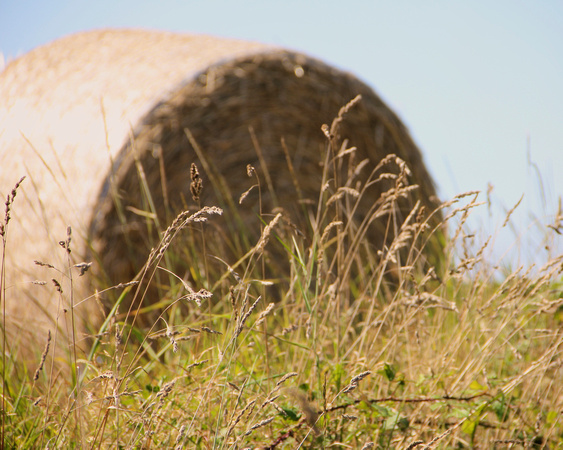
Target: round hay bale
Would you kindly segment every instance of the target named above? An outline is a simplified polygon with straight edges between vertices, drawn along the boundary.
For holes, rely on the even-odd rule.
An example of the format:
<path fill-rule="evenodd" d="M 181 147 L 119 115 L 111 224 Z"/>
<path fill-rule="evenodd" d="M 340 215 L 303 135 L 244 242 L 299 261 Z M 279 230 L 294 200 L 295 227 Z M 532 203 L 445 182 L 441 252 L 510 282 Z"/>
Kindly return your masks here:
<path fill-rule="evenodd" d="M 320 127 L 336 118 L 341 107 L 360 94 L 362 100 L 348 111 L 338 130 L 338 141 L 357 148 L 354 161 L 370 160 L 355 180 L 364 184 L 375 167 L 387 154 L 395 154 L 406 161 L 412 172 L 409 182 L 421 187 L 399 203 L 395 213 L 399 225 L 418 199 L 432 211 L 437 204 L 434 187 L 418 149 L 397 117 L 370 88 L 353 76 L 305 55 L 261 44 L 203 36 L 139 30 L 103 30 L 76 34 L 37 49 L 10 63 L 0 75 L 0 193 L 5 198 L 20 177 L 26 175 L 13 205 L 7 236 L 6 271 L 6 297 L 10 319 L 26 329 L 32 320 L 56 321 L 59 295 L 52 289 L 29 283 L 36 279 L 60 278 L 65 292 L 69 268 L 68 255 L 57 242 L 67 239 L 67 226 L 72 227 L 71 265 L 82 261 L 92 250 L 99 264 L 97 271 L 113 284 L 129 281 L 146 260 L 150 248 L 178 211 L 196 208 L 190 193 L 190 164 L 196 162 L 205 186 L 199 204 L 220 206 L 226 211 L 221 220 L 212 220 L 220 236 L 243 225 L 259 233 L 258 211 L 268 214 L 276 207 L 283 207 L 287 220 L 305 230 L 307 211 L 316 211 L 328 141 Z M 259 206 L 256 191 L 238 208 L 238 197 L 253 183 L 245 175 L 248 163 L 260 170 L 262 190 Z M 372 224 L 367 232 L 374 248 L 382 248 L 392 237 L 386 219 Z M 361 221 L 389 184 L 376 183 L 363 194 L 357 217 Z M 35 259 L 56 266 L 67 275 L 53 274 L 52 269 L 32 263 Z M 289 172 L 282 138 L 297 177 Z M 344 164 L 336 177 L 347 180 L 349 168 Z M 73 289 L 83 294 L 85 287 L 77 284 L 75 271 Z M 45 313 L 39 317 L 31 302 Z"/>

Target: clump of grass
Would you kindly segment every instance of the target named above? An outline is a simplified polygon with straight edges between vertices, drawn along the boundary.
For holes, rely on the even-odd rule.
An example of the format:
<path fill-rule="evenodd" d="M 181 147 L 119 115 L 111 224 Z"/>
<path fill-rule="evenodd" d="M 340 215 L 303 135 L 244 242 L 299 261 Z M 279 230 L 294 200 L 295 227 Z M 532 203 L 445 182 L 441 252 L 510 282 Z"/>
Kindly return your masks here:
<path fill-rule="evenodd" d="M 61 448 L 74 445 L 90 448 L 120 447 L 125 448 L 324 448 L 337 445 L 353 448 L 507 448 L 519 445 L 526 448 L 554 448 L 563 444 L 562 401 L 563 298 L 561 294 L 563 255 L 552 257 L 542 268 L 520 268 L 501 278 L 502 269 L 485 258 L 490 241 L 477 245 L 467 228 L 467 218 L 480 202 L 479 192 L 466 192 L 443 204 L 434 214 L 445 217 L 438 227 L 417 203 L 400 226 L 394 216 L 397 200 L 416 188 L 408 184 L 409 167 L 393 154 L 380 163 L 393 169 L 368 182 L 391 181 L 390 188 L 359 223 L 352 220 L 365 188 L 332 178 L 333 165 L 355 152 L 335 138 L 337 125 L 347 111 L 345 107 L 332 126 L 326 127 L 327 147 L 324 181 L 317 212 L 310 216 L 310 229 L 296 231 L 281 212 L 271 215 L 262 212 L 262 234 L 250 241 L 235 260 L 228 254 L 212 254 L 214 235 L 206 225 L 220 209 L 200 204 L 200 211 L 179 213 L 157 242 L 135 284 L 118 286 L 121 295 L 94 336 L 89 354 L 80 355 L 75 342 L 67 351 L 75 378 L 70 382 L 60 369 L 41 370 L 48 354 L 38 346 L 36 366 L 21 368 L 3 351 L 3 443 L 7 446 Z M 157 315 L 149 327 L 139 326 L 138 318 L 148 311 L 139 306 L 159 272 L 169 275 L 169 285 L 151 312 Z M 395 238 L 385 248 L 374 248 L 364 234 L 371 221 L 385 216 Z M 452 230 L 441 260 L 431 262 L 425 256 L 425 246 L 444 241 L 444 229 Z M 260 193 L 268 167 L 249 170 Z M 202 192 L 196 167 L 191 169 L 194 196 Z M 196 238 L 205 243 L 195 256 L 186 247 Z M 132 298 L 128 312 L 119 313 L 119 303 L 128 295 Z M 197 233 L 183 236 L 195 224 Z"/>

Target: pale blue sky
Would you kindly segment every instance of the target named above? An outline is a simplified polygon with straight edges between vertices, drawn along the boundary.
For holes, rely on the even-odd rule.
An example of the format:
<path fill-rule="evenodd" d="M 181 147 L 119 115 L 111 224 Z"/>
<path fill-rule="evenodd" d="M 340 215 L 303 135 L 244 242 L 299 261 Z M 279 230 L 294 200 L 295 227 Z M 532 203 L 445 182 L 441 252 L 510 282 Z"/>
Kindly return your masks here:
<path fill-rule="evenodd" d="M 556 0 L 538 0 L 406 1 L 341 1 L 163 0 L 158 1 L 80 0 L 0 0 L 0 51 L 9 59 L 71 32 L 102 27 L 144 27 L 177 31 L 199 32 L 228 37 L 242 38 L 277 44 L 308 53 L 355 74 L 374 88 L 402 118 L 423 151 L 428 165 L 437 182 L 443 200 L 465 190 L 486 190 L 489 181 L 494 185 L 493 198 L 497 212 L 510 208 L 525 193 L 521 212 L 516 217 L 521 227 L 527 226 L 530 211 L 545 223 L 550 219 L 544 216 L 555 212 L 558 196 L 563 195 L 563 69 L 563 2 Z M 503 220 L 488 217 L 487 208 L 482 208 L 475 223 L 490 231 Z M 539 168 L 546 191 L 543 203 L 536 174 L 527 161 L 528 139 L 531 159 Z M 539 247 L 538 234 L 528 238 L 525 253 L 534 255 Z M 512 238 L 504 236 L 501 241 L 505 247 Z"/>

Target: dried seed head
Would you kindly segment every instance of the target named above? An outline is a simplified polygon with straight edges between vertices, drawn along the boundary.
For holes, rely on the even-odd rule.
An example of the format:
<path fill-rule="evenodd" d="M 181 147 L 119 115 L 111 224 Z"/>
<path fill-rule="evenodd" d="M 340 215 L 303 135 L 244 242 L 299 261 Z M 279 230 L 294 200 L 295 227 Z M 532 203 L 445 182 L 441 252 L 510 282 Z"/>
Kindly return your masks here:
<path fill-rule="evenodd" d="M 255 252 L 259 253 L 263 252 L 264 249 L 269 240 L 270 235 L 273 229 L 279 221 L 282 215 L 281 213 L 278 213 L 270 223 L 265 227 L 263 232 L 255 248 Z"/>
<path fill-rule="evenodd" d="M 181 299 L 187 300 L 189 301 L 193 301 L 200 307 L 203 301 L 212 297 L 213 295 L 212 293 L 202 288 L 199 292 L 195 292 L 192 290 L 188 291 L 188 294 L 181 297 Z"/>
<path fill-rule="evenodd" d="M 171 327 L 167 324 L 166 335 L 173 347 L 173 352 L 177 354 L 178 349 L 178 345 L 175 336 L 178 332 L 173 331 Z"/>
<path fill-rule="evenodd" d="M 243 329 L 244 325 L 257 305 L 260 300 L 261 300 L 261 296 L 260 295 L 250 307 L 243 317 L 240 318 L 240 322 L 237 325 L 236 330 L 235 328 L 234 338 L 236 339 L 241 333 Z"/>
<path fill-rule="evenodd" d="M 371 374 L 371 371 L 365 371 L 356 376 L 352 378 L 351 383 L 355 383 L 356 384 L 360 381 L 364 379 L 366 377 Z"/>
<path fill-rule="evenodd" d="M 282 335 L 284 336 L 297 329 L 298 329 L 298 325 L 294 324 L 290 325 L 290 326 L 283 329 L 282 330 Z"/>
<path fill-rule="evenodd" d="M 62 294 L 63 293 L 61 284 L 55 279 L 53 277 L 52 281 L 57 291 Z"/>
<path fill-rule="evenodd" d="M 248 436 L 254 430 L 265 426 L 272 422 L 275 418 L 275 416 L 273 416 L 271 417 L 266 419 L 252 426 L 245 434 L 245 436 Z"/>
<path fill-rule="evenodd" d="M 270 303 L 266 308 L 265 310 L 261 312 L 255 324 L 255 326 L 257 326 L 261 324 L 265 319 L 266 317 L 271 311 L 274 307 L 275 306 L 274 303 Z"/>
<path fill-rule="evenodd" d="M 278 386 L 285 382 L 287 380 L 298 375 L 298 373 L 296 372 L 290 372 L 283 376 L 276 384 L 276 386 Z"/>
<path fill-rule="evenodd" d="M 119 324 L 116 324 L 115 327 L 115 343 L 116 347 L 117 347 L 121 346 L 123 342 L 122 335 L 122 334 L 120 330 Z"/>
<path fill-rule="evenodd" d="M 327 225 L 324 230 L 321 237 L 320 242 L 322 245 L 326 242 L 331 231 L 334 228 L 343 226 L 345 224 L 341 221 L 333 221 Z"/>
<path fill-rule="evenodd" d="M 199 361 L 191 364 L 186 367 L 185 370 L 192 369 L 190 368 L 197 367 L 204 364 L 208 362 L 209 360 L 206 359 L 206 360 Z"/>
<path fill-rule="evenodd" d="M 182 440 L 184 436 L 186 429 L 186 425 L 182 425 L 180 428 L 180 430 L 178 432 L 178 436 L 177 436 L 175 444 L 178 445 Z"/>
<path fill-rule="evenodd" d="M 521 203 L 524 197 L 524 194 L 522 194 L 522 195 L 515 205 L 509 210 L 506 214 L 505 220 L 501 228 L 504 228 L 510 221 L 511 216 Z"/>
<path fill-rule="evenodd" d="M 40 363 L 34 375 L 33 380 L 35 381 L 39 378 L 40 372 L 43 369 L 46 358 L 48 354 L 49 349 L 51 340 L 51 334 L 50 330 L 48 330 L 48 334 L 47 341 L 46 345 L 41 357 Z"/>
<path fill-rule="evenodd" d="M 358 386 L 357 384 L 352 383 L 348 385 L 342 390 L 342 393 L 349 393 L 355 390 Z"/>
<path fill-rule="evenodd" d="M 412 450 L 419 446 L 420 445 L 424 443 L 424 441 L 422 440 L 417 440 L 408 445 L 405 450 Z"/>
<path fill-rule="evenodd" d="M 227 436 L 229 436 L 240 421 L 244 414 L 248 411 L 249 411 L 249 416 L 252 411 L 253 411 L 256 400 L 251 400 L 239 413 L 230 426 L 227 432 Z"/>
<path fill-rule="evenodd" d="M 190 173 L 191 181 L 190 185 L 190 189 L 192 197 L 195 202 L 199 202 L 200 198 L 200 195 L 202 191 L 202 181 L 200 177 L 199 172 L 195 163 L 191 163 Z"/>
<path fill-rule="evenodd" d="M 233 319 L 235 323 L 237 322 L 238 318 L 238 311 L 236 307 L 236 298 L 233 287 L 230 287 L 229 294 L 229 296 L 231 304 L 233 311 Z"/>
<path fill-rule="evenodd" d="M 54 266 L 51 264 L 46 263 L 36 260 L 35 259 L 34 263 L 39 266 L 50 268 L 54 269 Z"/>
<path fill-rule="evenodd" d="M 287 414 L 278 406 L 274 403 L 280 396 L 280 394 L 276 395 L 272 397 L 271 396 L 273 392 L 272 392 L 268 398 L 264 401 L 260 407 L 260 409 L 262 409 L 270 404 L 279 411 L 281 410 L 281 414 L 285 416 L 287 416 Z"/>
<path fill-rule="evenodd" d="M 365 371 L 356 376 L 352 378 L 349 385 L 345 387 L 342 391 L 342 393 L 347 393 L 351 392 L 357 388 L 358 387 L 358 383 L 362 380 L 367 376 L 371 374 L 371 371 Z"/>
<path fill-rule="evenodd" d="M 256 185 L 252 185 L 248 190 L 241 194 L 241 195 L 239 199 L 239 204 L 242 204 L 243 202 L 253 189 L 259 185 L 254 184 Z"/>
<path fill-rule="evenodd" d="M 202 326 L 200 330 L 210 334 L 217 334 L 221 335 L 222 333 L 218 331 L 217 331 L 205 326 Z"/>
<path fill-rule="evenodd" d="M 12 190 L 10 194 L 7 195 L 5 205 L 5 216 L 4 223 L 0 229 L 0 236 L 4 236 L 6 232 L 6 228 L 10 220 L 10 210 L 13 203 L 19 187 L 25 178 L 25 176 L 18 181 Z"/>
<path fill-rule="evenodd" d="M 290 372 L 282 377 L 276 384 L 275 388 L 273 390 L 269 395 L 269 397 L 272 397 L 281 387 L 283 383 L 289 379 L 298 375 L 298 373 L 296 372 Z"/>
<path fill-rule="evenodd" d="M 80 272 L 79 276 L 83 276 L 89 269 L 92 265 L 92 262 L 86 263 L 87 262 L 83 262 L 81 263 L 76 264 L 73 266 L 77 268 L 81 271 Z"/>
<path fill-rule="evenodd" d="M 70 246 L 71 238 L 71 226 L 67 227 L 67 238 L 68 239 L 59 241 L 59 245 L 63 248 L 70 254 L 71 252 Z"/>
<path fill-rule="evenodd" d="M 160 390 L 157 394 L 157 397 L 160 398 L 161 402 L 169 395 L 173 388 L 176 382 L 176 379 L 164 384 Z"/>
<path fill-rule="evenodd" d="M 112 380 L 116 379 L 115 375 L 114 374 L 111 370 L 107 370 L 96 377 L 96 379 L 107 380 Z"/>
<path fill-rule="evenodd" d="M 327 138 L 328 139 L 332 139 L 333 137 L 330 133 L 330 129 L 328 125 L 327 124 L 323 124 L 321 127 L 321 129 L 323 133 Z"/>
<path fill-rule="evenodd" d="M 342 414 L 342 418 L 353 421 L 358 419 L 358 416 L 351 415 L 347 414 Z"/>
<path fill-rule="evenodd" d="M 167 250 L 171 242 L 177 233 L 191 223 L 207 221 L 209 215 L 215 214 L 222 215 L 223 210 L 217 207 L 206 207 L 208 206 L 202 208 L 194 214 L 190 215 L 188 210 L 184 211 L 179 214 L 178 215 L 164 233 L 163 237 L 157 248 L 152 250 L 148 260 L 152 262 L 159 260 Z"/>

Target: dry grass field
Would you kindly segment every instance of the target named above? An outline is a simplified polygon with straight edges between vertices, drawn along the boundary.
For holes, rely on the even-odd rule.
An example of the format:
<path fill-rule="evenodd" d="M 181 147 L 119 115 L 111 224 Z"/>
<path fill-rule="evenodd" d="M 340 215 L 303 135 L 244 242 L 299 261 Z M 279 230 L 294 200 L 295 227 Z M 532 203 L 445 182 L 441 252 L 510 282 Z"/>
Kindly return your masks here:
<path fill-rule="evenodd" d="M 519 267 L 508 271 L 488 258 L 491 241 L 478 242 L 466 222 L 474 209 L 487 202 L 479 192 L 465 192 L 442 204 L 433 214 L 423 214 L 418 203 L 399 227 L 394 216 L 398 200 L 417 187 L 407 184 L 408 166 L 392 154 L 380 163 L 386 170 L 371 182 L 393 181 L 359 225 L 350 220 L 363 196 L 363 187 L 332 176 L 334 167 L 354 153 L 327 132 L 324 180 L 316 213 L 308 217 L 307 229 L 298 230 L 282 216 L 263 214 L 261 235 L 257 240 L 242 227 L 224 235 L 220 246 L 214 244 L 218 234 L 208 232 L 222 210 L 210 204 L 180 214 L 162 229 L 143 268 L 133 282 L 104 286 L 83 299 L 73 296 L 72 281 L 92 274 L 72 258 L 72 230 L 59 239 L 68 263 L 63 267 L 47 267 L 51 274 L 45 285 L 59 299 L 58 327 L 30 342 L 8 336 L 3 319 L 2 353 L 1 448 L 79 448 L 268 449 L 323 448 L 364 449 L 563 448 L 563 301 L 562 288 L 563 255 L 555 255 L 541 267 Z M 106 314 L 100 326 L 83 332 L 73 320 L 73 308 L 85 301 Z M 395 236 L 390 244 L 376 251 L 365 231 L 367 222 L 383 216 Z M 7 199 L 0 232 L 3 252 L 11 244 L 10 213 L 18 208 L 17 185 Z M 238 174 L 260 197 L 268 191 L 266 167 L 248 167 L 248 174 Z M 5 283 L 4 273 L 11 260 L 1 257 L 0 298 L 5 311 L 6 302 L 21 301 Z M 195 166 L 187 176 L 195 203 L 210 186 L 201 185 Z M 545 224 L 546 245 L 563 231 L 560 210 L 553 223 Z M 438 242 L 444 247 L 442 258 L 426 258 L 425 247 Z M 100 305 L 112 297 L 116 306 L 108 312 Z M 145 295 L 159 296 L 141 309 Z M 151 317 L 150 327 L 139 327 L 143 317 Z M 224 246 L 228 255 L 214 252 Z M 437 226 L 433 217 L 443 217 Z"/>

